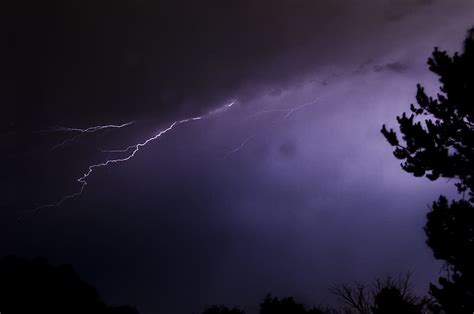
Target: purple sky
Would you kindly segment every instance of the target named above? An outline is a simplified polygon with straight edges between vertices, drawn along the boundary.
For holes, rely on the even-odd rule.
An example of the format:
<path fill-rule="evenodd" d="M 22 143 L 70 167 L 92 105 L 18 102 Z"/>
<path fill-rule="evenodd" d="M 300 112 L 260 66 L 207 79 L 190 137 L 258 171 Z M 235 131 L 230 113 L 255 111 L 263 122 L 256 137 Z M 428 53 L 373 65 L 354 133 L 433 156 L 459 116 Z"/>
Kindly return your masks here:
<path fill-rule="evenodd" d="M 413 103 L 417 83 L 422 82 L 430 92 L 436 92 L 436 80 L 427 69 L 426 61 L 435 46 L 452 51 L 460 50 L 465 31 L 474 24 L 474 2 L 466 0 L 268 1 L 173 1 L 173 5 L 162 1 L 72 1 L 66 4 L 50 1 L 25 7 L 11 4 L 12 13 L 6 20 L 9 47 L 1 61 L 11 71 L 3 75 L 2 110 L 2 153 L 5 158 L 2 181 L 0 250 L 6 254 L 49 257 L 53 263 L 72 263 L 84 279 L 93 283 L 108 302 L 137 305 L 141 313 L 197 313 L 207 304 L 243 305 L 252 314 L 265 294 L 290 295 L 307 304 L 334 303 L 327 289 L 332 284 L 357 280 L 368 282 L 376 277 L 412 271 L 416 291 L 424 295 L 429 282 L 437 277 L 441 264 L 433 259 L 422 230 L 429 204 L 440 194 L 454 195 L 451 183 L 415 179 L 401 170 L 380 132 L 381 124 L 396 126 L 395 118 Z M 107 159 L 96 148 L 121 148 L 148 138 L 177 119 L 203 114 L 235 99 L 236 104 L 224 112 L 179 127 L 142 149 L 131 161 L 95 171 L 83 195 L 57 208 L 48 208 L 18 224 L 18 213 L 75 192 L 79 187 L 75 181 L 90 165 Z M 48 150 L 62 138 L 57 134 L 34 132 L 55 125 L 87 127 L 103 123 L 121 123 L 136 119 L 134 126 L 87 136 L 59 150 Z M 291 108 L 319 99 L 285 117 L 286 112 L 270 111 Z"/>

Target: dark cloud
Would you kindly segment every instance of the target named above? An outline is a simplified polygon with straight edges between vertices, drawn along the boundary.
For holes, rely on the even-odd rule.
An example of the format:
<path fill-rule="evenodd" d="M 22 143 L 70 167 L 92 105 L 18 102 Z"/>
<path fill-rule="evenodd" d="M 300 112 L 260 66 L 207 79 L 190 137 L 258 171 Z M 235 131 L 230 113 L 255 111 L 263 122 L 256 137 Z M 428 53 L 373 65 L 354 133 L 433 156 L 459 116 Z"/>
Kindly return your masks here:
<path fill-rule="evenodd" d="M 400 73 L 407 71 L 409 68 L 408 64 L 400 62 L 390 62 L 392 63 L 388 63 L 379 65 L 374 65 L 373 69 L 374 69 L 375 72 L 380 72 L 385 70 Z"/>
<path fill-rule="evenodd" d="M 287 140 L 289 141 L 286 141 L 279 146 L 278 150 L 281 155 L 287 158 L 293 158 L 297 152 L 297 148 L 295 143 L 293 141 Z"/>
<path fill-rule="evenodd" d="M 418 0 L 419 3 L 423 5 L 430 5 L 435 3 L 437 1 L 435 0 Z"/>
<path fill-rule="evenodd" d="M 275 64 L 281 54 L 304 48 L 315 33 L 323 33 L 318 27 L 343 12 L 344 8 L 338 4 L 324 5 L 319 2 L 299 1 L 295 2 L 277 1 L 269 8 L 264 2 L 256 4 L 250 1 L 222 3 L 218 1 L 211 1 L 204 6 L 193 1 L 144 1 L 138 2 L 122 1 L 74 1 L 62 2 L 48 0 L 41 3 L 33 1 L 13 2 L 8 9 L 7 28 L 12 53 L 10 57 L 23 74 L 14 76 L 14 92 L 19 107 L 26 107 L 18 113 L 25 117 L 31 109 L 37 114 L 44 112 L 41 108 L 48 108 L 49 116 L 44 118 L 54 122 L 66 115 L 99 119 L 103 116 L 140 115 L 144 112 L 155 114 L 178 111 L 181 103 L 192 100 L 198 107 L 206 107 L 210 101 L 237 90 L 244 80 L 266 81 L 276 73 L 269 65 Z M 276 80 L 284 80 L 290 75 L 288 65 L 280 64 Z"/>
<path fill-rule="evenodd" d="M 110 1 L 72 1 L 62 2 L 51 0 L 41 2 L 26 0 L 6 3 L 5 29 L 8 33 L 9 54 L 3 59 L 15 67 L 4 78 L 12 87 L 2 96 L 5 102 L 14 104 L 17 118 L 9 120 L 24 125 L 38 124 L 39 116 L 43 124 L 53 124 L 58 122 L 102 121 L 106 118 L 155 116 L 166 117 L 178 114 L 183 110 L 198 112 L 231 95 L 254 92 L 265 85 L 285 86 L 333 60 L 346 58 L 346 53 L 353 53 L 352 43 L 365 41 L 370 28 L 378 23 L 377 15 L 367 20 L 366 13 L 379 7 L 373 3 L 362 5 L 349 4 L 344 1 L 273 1 L 271 5 L 264 1 L 231 1 L 224 4 L 218 1 L 208 1 L 206 5 L 192 1 L 144 1 L 132 2 L 128 0 Z M 29 123 L 20 123 L 28 117 Z"/>
<path fill-rule="evenodd" d="M 393 22 L 397 22 L 409 15 L 414 13 L 414 11 L 421 9 L 425 6 L 433 4 L 437 0 L 386 0 L 386 5 L 384 13 L 385 18 L 389 21 Z"/>

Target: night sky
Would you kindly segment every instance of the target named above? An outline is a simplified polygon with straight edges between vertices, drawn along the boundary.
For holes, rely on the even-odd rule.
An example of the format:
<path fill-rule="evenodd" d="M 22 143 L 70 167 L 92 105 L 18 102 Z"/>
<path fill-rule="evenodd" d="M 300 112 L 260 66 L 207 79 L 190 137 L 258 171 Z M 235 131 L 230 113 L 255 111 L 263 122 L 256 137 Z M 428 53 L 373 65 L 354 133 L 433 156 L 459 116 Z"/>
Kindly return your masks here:
<path fill-rule="evenodd" d="M 416 292 L 426 294 L 429 282 L 437 278 L 441 265 L 426 245 L 423 229 L 429 204 L 440 194 L 453 195 L 453 189 L 444 180 L 434 183 L 405 174 L 380 132 L 381 125 L 397 126 L 395 118 L 415 101 L 416 83 L 423 83 L 431 94 L 437 91 L 437 79 L 429 72 L 426 61 L 435 46 L 452 52 L 461 50 L 466 31 L 474 25 L 474 2 L 467 0 L 253 0 L 228 1 L 96 0 L 45 1 L 21 0 L 1 4 L 0 139 L 1 143 L 0 253 L 27 256 L 46 256 L 53 264 L 71 263 L 83 278 L 93 284 L 108 303 L 136 305 L 142 314 L 171 314 L 200 312 L 206 304 L 240 305 L 253 314 L 265 294 L 290 295 L 307 304 L 334 303 L 334 298 L 327 290 L 332 284 L 412 272 Z M 117 157 L 117 153 L 102 153 L 145 141 L 178 120 L 204 115 L 203 119 L 181 124 L 139 150 L 131 160 L 93 170 L 83 194 L 60 205 L 31 212 L 36 208 L 77 192 L 82 187 L 76 180 L 92 165 Z M 101 125 L 130 123 L 127 127 L 86 134 L 58 148 L 51 148 L 77 133 L 54 131 L 54 127 L 86 128 Z"/>

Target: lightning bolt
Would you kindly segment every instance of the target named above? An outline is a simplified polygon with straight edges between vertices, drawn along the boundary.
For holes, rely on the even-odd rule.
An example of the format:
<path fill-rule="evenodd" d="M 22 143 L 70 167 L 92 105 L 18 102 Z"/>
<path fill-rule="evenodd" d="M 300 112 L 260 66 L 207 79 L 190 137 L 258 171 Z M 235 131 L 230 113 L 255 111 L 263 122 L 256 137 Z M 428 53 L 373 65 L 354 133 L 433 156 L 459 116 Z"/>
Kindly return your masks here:
<path fill-rule="evenodd" d="M 82 195 L 85 189 L 88 184 L 88 180 L 98 168 L 107 167 L 116 164 L 129 161 L 144 147 L 168 133 L 180 125 L 200 120 L 218 114 L 222 114 L 231 108 L 237 101 L 233 101 L 207 113 L 202 115 L 174 121 L 167 127 L 159 131 L 153 136 L 135 144 L 130 145 L 122 149 L 107 150 L 101 149 L 100 152 L 111 153 L 127 153 L 126 156 L 117 158 L 108 158 L 106 161 L 89 165 L 86 171 L 76 180 L 80 186 L 77 192 L 65 196 L 54 202 L 42 205 L 34 209 L 32 212 L 35 213 L 45 208 L 52 207 L 59 207 L 65 202 Z M 120 125 L 103 125 L 86 128 L 58 127 L 53 127 L 48 131 L 57 132 L 75 132 L 77 134 L 55 145 L 52 149 L 56 149 L 74 141 L 81 136 L 103 130 L 123 128 L 136 122 L 134 120 Z M 286 113 L 283 119 L 286 119 L 294 113 L 303 108 L 317 102 L 319 98 L 293 108 L 283 109 L 276 109 L 259 111 L 247 118 L 249 118 L 272 112 L 282 112 Z M 245 146 L 256 135 L 252 135 L 244 140 L 239 146 L 228 152 L 225 158 L 227 159 L 229 156 L 242 150 Z"/>
<path fill-rule="evenodd" d="M 256 136 L 254 134 L 246 139 L 237 147 L 230 151 L 226 154 L 225 159 L 229 158 L 230 156 L 231 155 L 236 153 L 242 150 L 247 143 L 254 137 Z"/>
<path fill-rule="evenodd" d="M 230 102 L 230 103 L 218 108 L 211 111 L 206 114 L 206 115 L 188 119 L 173 122 L 177 124 L 188 122 L 187 120 L 198 120 L 203 118 L 206 116 L 223 113 L 233 106 L 236 102 L 237 101 L 235 101 Z M 104 153 L 124 153 L 136 148 L 136 145 L 131 145 L 123 149 L 116 149 L 112 150 L 100 149 L 98 150 Z M 174 127 L 173 124 L 172 127 Z"/>
<path fill-rule="evenodd" d="M 233 101 L 230 102 L 230 103 L 216 109 L 209 112 L 208 115 L 212 115 L 224 112 L 230 109 L 236 102 L 235 100 Z"/>
<path fill-rule="evenodd" d="M 49 132 L 57 132 L 74 133 L 78 133 L 71 137 L 66 139 L 59 143 L 53 146 L 50 150 L 54 150 L 76 140 L 82 136 L 89 133 L 94 133 L 102 130 L 122 128 L 130 125 L 136 122 L 135 121 L 131 121 L 126 123 L 118 125 L 105 125 L 95 126 L 83 129 L 81 128 L 76 128 L 57 126 L 50 128 Z"/>
<path fill-rule="evenodd" d="M 139 151 L 143 147 L 156 140 L 165 134 L 172 131 L 175 128 L 180 125 L 195 121 L 201 120 L 209 116 L 224 112 L 231 108 L 237 101 L 232 101 L 232 102 L 209 112 L 203 115 L 174 121 L 166 128 L 160 131 L 153 136 L 141 142 L 129 146 L 123 149 L 115 150 L 102 150 L 103 152 L 118 153 L 130 153 L 124 157 L 120 158 L 107 159 L 106 161 L 90 165 L 85 173 L 76 180 L 80 185 L 79 190 L 75 193 L 63 196 L 62 198 L 55 202 L 42 205 L 34 209 L 33 214 L 45 208 L 52 207 L 58 207 L 67 201 L 82 195 L 88 183 L 87 179 L 93 174 L 96 169 L 109 166 L 111 165 L 128 161 L 134 157 Z M 68 128 L 58 127 L 52 130 L 70 132 L 79 132 L 78 135 L 88 133 L 90 133 L 109 128 L 122 128 L 134 122 L 130 122 L 120 125 L 116 125 L 96 126 L 85 129 L 73 128 Z M 74 141 L 74 137 L 69 139 L 70 141 Z"/>
<path fill-rule="evenodd" d="M 316 99 L 311 101 L 303 104 L 296 107 L 283 109 L 272 109 L 259 111 L 247 117 L 249 119 L 265 114 L 269 113 L 278 112 L 282 112 L 286 113 L 284 117 L 284 119 L 286 119 L 291 115 L 297 111 L 301 110 L 301 109 L 317 102 L 321 99 L 319 98 Z"/>
<path fill-rule="evenodd" d="M 319 101 L 322 98 L 318 98 L 313 100 L 292 108 L 282 109 L 272 109 L 259 111 L 247 117 L 247 119 L 248 119 L 259 116 L 264 114 L 276 112 L 282 112 L 287 113 L 284 115 L 284 119 L 286 119 L 296 112 L 300 110 L 305 107 L 315 103 Z M 231 155 L 237 153 L 243 149 L 247 144 L 249 141 L 255 137 L 255 135 L 252 135 L 247 138 L 238 146 L 227 153 L 224 159 L 228 159 Z"/>

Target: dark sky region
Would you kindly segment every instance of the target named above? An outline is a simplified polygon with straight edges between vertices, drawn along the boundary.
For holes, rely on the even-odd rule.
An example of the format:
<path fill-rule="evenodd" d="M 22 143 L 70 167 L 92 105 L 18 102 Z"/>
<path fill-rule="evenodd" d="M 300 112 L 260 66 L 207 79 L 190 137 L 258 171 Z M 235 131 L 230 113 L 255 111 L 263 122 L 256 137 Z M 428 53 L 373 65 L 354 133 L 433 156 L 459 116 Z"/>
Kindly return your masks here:
<path fill-rule="evenodd" d="M 382 124 L 396 125 L 395 118 L 414 101 L 416 83 L 423 82 L 431 92 L 436 90 L 436 78 L 429 73 L 425 62 L 435 45 L 452 52 L 460 49 L 466 30 L 474 25 L 474 2 L 467 0 L 340 0 L 204 1 L 98 0 L 44 1 L 3 1 L 0 8 L 2 33 L 0 103 L 1 143 L 0 253 L 47 257 L 54 263 L 72 263 L 84 279 L 93 283 L 108 302 L 135 305 L 145 314 L 167 314 L 199 312 L 207 303 L 240 304 L 252 313 L 268 291 L 276 295 L 291 295 L 308 304 L 335 302 L 327 289 L 331 284 L 413 271 L 416 292 L 426 293 L 428 282 L 437 278 L 441 265 L 433 259 L 422 230 L 429 203 L 441 193 L 454 193 L 446 182 L 430 183 L 403 173 L 379 131 Z M 231 109 L 179 127 L 139 151 L 131 161 L 95 170 L 83 195 L 56 208 L 46 208 L 32 216 L 28 211 L 81 188 L 75 180 L 91 165 L 111 157 L 98 149 L 118 149 L 148 138 L 177 119 L 204 114 L 233 100 L 237 102 Z M 42 131 L 52 126 L 86 127 L 137 121 L 127 128 L 90 134 L 55 150 L 50 149 L 68 135 Z M 292 108 L 319 98 L 316 102 L 289 114 L 281 109 Z"/>

